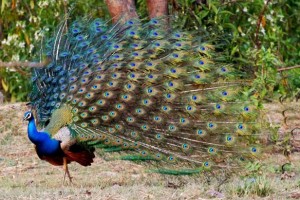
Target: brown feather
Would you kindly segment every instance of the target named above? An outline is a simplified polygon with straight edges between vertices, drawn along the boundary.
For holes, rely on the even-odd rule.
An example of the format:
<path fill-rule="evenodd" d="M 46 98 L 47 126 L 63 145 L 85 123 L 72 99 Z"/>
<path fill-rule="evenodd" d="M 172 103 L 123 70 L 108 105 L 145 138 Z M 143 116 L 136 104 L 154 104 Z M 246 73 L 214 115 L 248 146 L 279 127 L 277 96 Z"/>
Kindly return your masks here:
<path fill-rule="evenodd" d="M 89 166 L 93 162 L 93 158 L 95 158 L 94 152 L 93 151 L 95 150 L 90 150 L 84 149 L 84 148 L 80 146 L 75 144 L 76 145 L 72 145 L 69 150 L 65 150 L 64 153 L 67 158 L 68 161 L 74 161 L 84 166 Z"/>
<path fill-rule="evenodd" d="M 57 155 L 53 156 L 45 156 L 40 155 L 37 153 L 40 159 L 43 160 L 44 160 L 55 166 L 58 166 L 63 165 L 63 157 L 65 157 L 67 158 L 67 162 L 68 164 L 74 161 L 84 166 L 90 166 L 93 161 L 93 158 L 95 158 L 94 151 L 94 149 L 88 150 L 81 146 L 74 144 L 76 145 L 72 145 L 68 150 L 64 150 L 62 154 Z M 36 151 L 36 146 L 35 149 Z"/>
<path fill-rule="evenodd" d="M 71 161 L 75 161 L 83 166 L 90 166 L 93 161 L 94 156 L 95 158 L 94 154 L 87 151 L 79 152 L 73 153 L 75 152 L 66 151 L 65 153 L 68 161 L 73 162 Z"/>
<path fill-rule="evenodd" d="M 61 156 L 54 156 L 56 157 L 52 156 L 51 157 L 49 156 L 44 156 L 40 157 L 41 159 L 46 161 L 55 166 L 58 166 L 63 165 L 63 157 Z M 68 163 L 72 162 L 68 160 Z"/>
<path fill-rule="evenodd" d="M 54 156 L 48 156 L 40 155 L 38 154 L 36 146 L 35 145 L 35 149 L 38 156 L 41 160 L 44 160 L 50 163 L 51 164 L 56 166 L 63 165 L 63 154 L 58 155 Z M 68 163 L 70 163 L 69 161 Z"/>

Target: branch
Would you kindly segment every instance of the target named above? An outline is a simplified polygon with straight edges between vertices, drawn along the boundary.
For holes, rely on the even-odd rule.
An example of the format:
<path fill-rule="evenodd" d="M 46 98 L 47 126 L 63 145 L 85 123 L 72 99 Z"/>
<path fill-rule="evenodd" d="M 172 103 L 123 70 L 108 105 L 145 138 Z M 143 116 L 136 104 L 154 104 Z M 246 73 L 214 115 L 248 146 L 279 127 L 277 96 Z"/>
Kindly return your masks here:
<path fill-rule="evenodd" d="M 300 68 L 300 65 L 295 65 L 297 66 L 293 66 L 284 68 L 277 69 L 278 72 L 289 70 L 293 69 Z"/>
<path fill-rule="evenodd" d="M 3 67 L 24 67 L 35 68 L 39 68 L 43 67 L 49 63 L 49 61 L 45 60 L 47 61 L 41 62 L 24 62 L 20 61 L 4 62 L 0 61 L 0 68 Z"/>
<path fill-rule="evenodd" d="M 258 49 L 260 49 L 260 45 L 259 38 L 258 39 L 260 27 L 263 17 L 268 5 L 271 0 L 267 0 L 267 1 L 264 6 L 261 12 L 257 21 L 257 26 L 255 36 L 255 43 Z"/>

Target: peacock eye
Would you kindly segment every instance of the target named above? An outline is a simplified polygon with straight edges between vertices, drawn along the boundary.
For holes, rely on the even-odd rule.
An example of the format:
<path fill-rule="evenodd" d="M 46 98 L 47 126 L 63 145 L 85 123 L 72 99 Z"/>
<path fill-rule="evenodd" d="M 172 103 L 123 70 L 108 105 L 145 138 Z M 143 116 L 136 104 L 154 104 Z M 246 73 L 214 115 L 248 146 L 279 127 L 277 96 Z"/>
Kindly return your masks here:
<path fill-rule="evenodd" d="M 31 113 L 27 113 L 26 115 L 26 119 L 29 119 L 31 117 Z"/>

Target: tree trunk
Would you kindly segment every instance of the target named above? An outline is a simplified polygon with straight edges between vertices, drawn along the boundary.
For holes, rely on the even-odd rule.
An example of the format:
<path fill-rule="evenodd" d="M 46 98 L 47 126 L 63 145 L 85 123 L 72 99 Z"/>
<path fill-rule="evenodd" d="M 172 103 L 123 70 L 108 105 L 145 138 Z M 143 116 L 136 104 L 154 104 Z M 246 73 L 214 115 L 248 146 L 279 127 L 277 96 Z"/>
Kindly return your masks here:
<path fill-rule="evenodd" d="M 0 90 L 0 105 L 3 104 L 4 100 L 4 97 L 2 93 L 1 92 Z"/>
<path fill-rule="evenodd" d="M 136 12 L 136 8 L 134 2 L 134 0 L 105 0 L 106 3 L 108 7 L 108 9 L 112 18 L 112 20 L 114 23 L 119 21 L 123 22 L 123 23 L 132 18 L 138 18 L 138 16 Z"/>
<path fill-rule="evenodd" d="M 168 14 L 168 4 L 167 0 L 147 0 L 147 5 L 150 18 L 160 17 L 163 16 L 167 16 Z"/>

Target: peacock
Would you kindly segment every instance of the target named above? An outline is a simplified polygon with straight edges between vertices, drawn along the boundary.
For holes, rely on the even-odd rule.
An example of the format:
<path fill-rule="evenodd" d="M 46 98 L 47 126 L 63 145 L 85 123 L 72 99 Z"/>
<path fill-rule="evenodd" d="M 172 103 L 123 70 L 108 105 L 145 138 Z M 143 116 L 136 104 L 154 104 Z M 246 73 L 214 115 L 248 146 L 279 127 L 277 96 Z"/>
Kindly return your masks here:
<path fill-rule="evenodd" d="M 117 159 L 128 160 L 144 163 L 149 167 L 151 172 L 174 175 L 187 175 L 220 169 L 237 169 L 254 159 L 259 159 L 261 151 L 259 112 L 259 102 L 257 92 L 251 88 L 252 76 L 238 69 L 228 60 L 218 44 L 222 42 L 222 37 L 211 37 L 203 31 L 190 32 L 166 26 L 166 20 L 158 17 L 145 21 L 137 19 L 131 19 L 124 23 L 118 22 L 112 25 L 101 19 L 79 19 L 72 22 L 65 20 L 59 27 L 54 36 L 45 43 L 44 50 L 48 63 L 43 67 L 34 69 L 32 73 L 32 91 L 30 95 L 30 104 L 32 109 L 24 114 L 24 120 L 28 121 L 28 137 L 34 145 L 39 158 L 55 165 L 62 166 L 66 174 L 71 182 L 68 164 L 74 161 L 83 166 L 90 166 L 98 150 L 105 154 L 115 153 Z"/>

